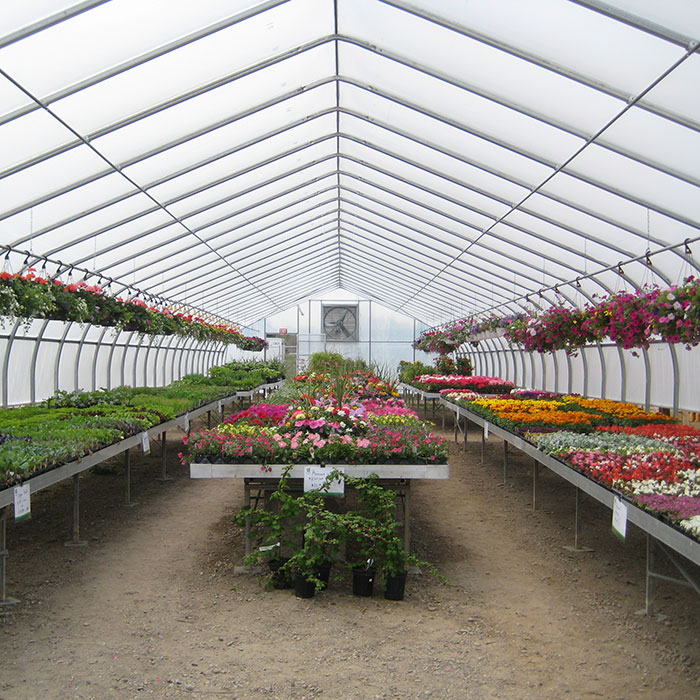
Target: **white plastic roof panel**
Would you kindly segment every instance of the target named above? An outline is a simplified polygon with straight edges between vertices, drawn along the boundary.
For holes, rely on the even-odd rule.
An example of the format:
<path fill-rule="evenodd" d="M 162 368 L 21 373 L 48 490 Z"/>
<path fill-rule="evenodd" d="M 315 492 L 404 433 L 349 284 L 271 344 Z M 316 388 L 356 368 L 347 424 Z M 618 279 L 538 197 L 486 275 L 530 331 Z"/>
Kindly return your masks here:
<path fill-rule="evenodd" d="M 698 270 L 692 253 L 700 240 L 700 8 L 694 0 L 531 0 L 474 0 L 466 4 L 445 0 L 202 0 L 83 0 L 6 0 L 0 16 L 0 241 L 13 250 L 7 262 L 18 270 L 39 262 L 51 272 L 114 280 L 111 290 L 154 295 L 247 325 L 313 295 L 341 288 L 388 305 L 430 325 L 459 314 L 545 305 L 559 298 L 581 305 L 595 295 L 651 283 L 671 284 Z"/>

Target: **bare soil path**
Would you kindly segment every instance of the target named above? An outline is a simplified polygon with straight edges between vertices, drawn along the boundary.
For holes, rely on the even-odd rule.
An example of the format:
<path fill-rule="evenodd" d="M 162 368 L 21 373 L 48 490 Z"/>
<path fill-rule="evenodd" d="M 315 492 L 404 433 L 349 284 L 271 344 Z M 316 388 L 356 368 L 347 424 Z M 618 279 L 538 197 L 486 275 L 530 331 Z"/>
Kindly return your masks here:
<path fill-rule="evenodd" d="M 8 591 L 22 600 L 19 606 L 0 608 L 0 700 L 130 699 L 134 698 L 348 700 L 387 698 L 458 700 L 464 699 L 583 698 L 683 700 L 700 697 L 700 599 L 690 589 L 660 585 L 656 617 L 636 615 L 644 602 L 644 536 L 633 530 L 624 544 L 610 534 L 610 511 L 584 499 L 584 541 L 594 552 L 573 552 L 573 488 L 543 470 L 540 509 L 531 509 L 530 462 L 513 454 L 508 484 L 502 486 L 501 442 L 491 438 L 484 467 L 473 434 L 466 453 L 454 447 L 450 481 L 417 483 L 413 495 L 413 537 L 418 554 L 435 562 L 450 581 L 447 587 L 425 575 L 410 577 L 404 602 L 385 601 L 379 590 L 370 598 L 353 597 L 348 581 L 333 581 L 329 589 L 310 600 L 296 599 L 291 591 L 264 591 L 254 575 L 235 573 L 243 552 L 242 532 L 227 520 L 242 504 L 242 484 L 234 480 L 192 481 L 174 459 L 178 436 L 170 444 L 172 482 L 158 482 L 159 456 L 133 458 L 133 507 L 124 507 L 122 465 L 114 464 L 114 473 L 85 475 L 82 488 L 82 534 L 88 547 L 65 548 L 71 529 L 71 485 L 63 483 L 35 496 L 31 521 L 9 525 Z"/>

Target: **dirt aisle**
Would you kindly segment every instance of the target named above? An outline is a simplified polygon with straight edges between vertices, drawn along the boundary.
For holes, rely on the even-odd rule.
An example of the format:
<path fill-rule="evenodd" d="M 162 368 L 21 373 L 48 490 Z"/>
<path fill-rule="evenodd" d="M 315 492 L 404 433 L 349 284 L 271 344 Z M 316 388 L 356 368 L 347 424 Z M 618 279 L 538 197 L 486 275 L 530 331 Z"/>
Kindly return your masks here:
<path fill-rule="evenodd" d="M 414 487 L 413 530 L 418 553 L 437 562 L 451 583 L 446 587 L 425 576 L 411 577 L 405 602 L 386 602 L 377 590 L 371 599 L 352 597 L 348 581 L 332 583 L 330 589 L 311 600 L 297 600 L 290 591 L 262 591 L 254 576 L 233 573 L 242 556 L 242 534 L 227 519 L 242 502 L 242 485 L 234 481 L 189 481 L 181 468 L 169 466 L 176 480 L 164 484 L 153 480 L 158 473 L 158 456 L 146 458 L 132 478 L 136 507 L 122 507 L 122 474 L 90 475 L 84 479 L 83 535 L 90 541 L 87 548 L 64 548 L 63 541 L 70 533 L 70 485 L 62 484 L 35 500 L 33 521 L 9 526 L 8 592 L 22 598 L 22 605 L 0 609 L 1 700 L 162 698 L 299 699 L 439 698 L 446 700 L 494 698 L 699 698 L 698 596 L 688 590 L 667 586 L 660 589 L 661 620 L 634 615 L 643 604 L 643 537 L 632 535 L 624 545 L 610 536 L 609 513 L 585 501 L 586 543 L 595 548 L 593 553 L 570 553 L 573 491 L 554 477 L 542 476 L 542 508 L 534 513 L 530 506 L 529 465 L 514 458 L 509 484 L 501 487 L 500 442 L 492 442 L 488 466 L 480 467 L 476 442 L 465 454 L 455 449 L 449 482 L 424 482 Z"/>

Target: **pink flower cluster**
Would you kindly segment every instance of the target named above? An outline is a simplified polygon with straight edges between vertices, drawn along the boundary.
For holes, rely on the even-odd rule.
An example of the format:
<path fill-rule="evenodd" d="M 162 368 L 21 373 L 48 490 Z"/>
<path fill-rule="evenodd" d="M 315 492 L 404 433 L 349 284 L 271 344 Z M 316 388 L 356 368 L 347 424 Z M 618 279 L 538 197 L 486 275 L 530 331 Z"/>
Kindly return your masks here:
<path fill-rule="evenodd" d="M 435 391 L 448 388 L 467 389 L 479 393 L 508 393 L 516 386 L 513 382 L 496 377 L 482 376 L 444 375 L 421 375 L 413 381 L 420 388 L 424 388 L 428 391 Z"/>
<path fill-rule="evenodd" d="M 223 422 L 229 424 L 235 424 L 236 422 L 243 421 L 258 425 L 278 425 L 282 423 L 288 409 L 287 404 L 255 404 L 248 409 L 238 412 L 227 417 Z"/>
<path fill-rule="evenodd" d="M 380 416 L 391 415 L 418 417 L 418 414 L 413 410 L 406 407 L 402 399 L 391 399 L 387 401 L 382 401 L 371 399 L 360 402 L 368 414 Z"/>

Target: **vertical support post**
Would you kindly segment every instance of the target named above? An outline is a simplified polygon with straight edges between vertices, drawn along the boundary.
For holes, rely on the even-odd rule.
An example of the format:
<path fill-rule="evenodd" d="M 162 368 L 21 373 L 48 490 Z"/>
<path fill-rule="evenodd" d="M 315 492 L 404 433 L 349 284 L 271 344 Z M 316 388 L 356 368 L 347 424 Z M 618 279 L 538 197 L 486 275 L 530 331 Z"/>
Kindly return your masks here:
<path fill-rule="evenodd" d="M 595 551 L 590 548 L 581 546 L 582 520 L 581 498 L 582 492 L 577 486 L 575 489 L 575 512 L 574 535 L 574 546 L 565 546 L 564 548 L 570 551 L 579 552 L 590 552 Z"/>
<path fill-rule="evenodd" d="M 406 552 L 410 552 L 410 484 L 411 484 L 410 480 L 406 480 L 406 483 L 404 491 L 404 547 Z"/>
<path fill-rule="evenodd" d="M 130 449 L 125 450 L 125 477 L 124 506 L 131 506 L 136 505 L 131 502 L 131 468 Z"/>
<path fill-rule="evenodd" d="M 249 555 L 251 551 L 250 536 L 250 521 L 248 516 L 245 519 L 244 531 L 245 545 L 245 556 Z M 249 479 L 244 479 L 244 506 L 247 510 L 250 506 L 251 499 L 250 494 L 251 488 Z"/>
<path fill-rule="evenodd" d="M 72 478 L 73 482 L 73 517 L 72 540 L 64 543 L 67 546 L 87 546 L 87 542 L 80 540 L 80 473 L 75 473 Z"/>
<path fill-rule="evenodd" d="M 464 423 L 464 444 L 463 448 L 466 453 L 467 447 L 467 441 L 469 421 L 465 416 Z"/>
<path fill-rule="evenodd" d="M 645 612 L 647 616 L 652 614 L 654 591 L 654 582 L 653 578 L 654 562 L 655 555 L 653 543 L 654 543 L 653 537 L 648 532 L 646 536 L 647 541 L 646 545 L 646 581 L 645 604 Z"/>
<path fill-rule="evenodd" d="M 158 481 L 169 481 L 173 479 L 167 475 L 167 445 L 166 438 L 167 434 L 164 430 L 161 435 L 161 475 Z"/>
<path fill-rule="evenodd" d="M 15 604 L 20 600 L 6 596 L 6 559 L 8 555 L 8 551 L 6 545 L 6 521 L 9 516 L 9 507 L 5 507 L 0 512 L 0 606 Z"/>
<path fill-rule="evenodd" d="M 533 511 L 537 509 L 537 494 L 539 478 L 539 463 L 533 459 L 533 470 L 532 493 L 532 507 Z"/>
<path fill-rule="evenodd" d="M 373 363 L 372 350 L 372 302 L 373 301 L 369 300 L 368 305 L 368 363 L 371 368 Z M 359 301 L 358 303 L 358 309 L 359 307 Z"/>
<path fill-rule="evenodd" d="M 483 465 L 484 463 L 485 451 L 485 444 L 486 440 L 485 435 L 483 430 L 482 428 L 481 435 L 481 463 L 479 464 Z"/>
<path fill-rule="evenodd" d="M 503 443 L 503 482 L 504 486 L 507 482 L 508 466 L 508 443 L 504 438 Z"/>
<path fill-rule="evenodd" d="M 576 486 L 575 493 L 575 533 L 574 548 L 578 550 L 580 545 L 581 527 L 581 520 L 580 497 L 580 489 Z"/>
<path fill-rule="evenodd" d="M 208 410 L 207 413 L 207 428 L 210 429 L 211 427 L 211 410 Z"/>

